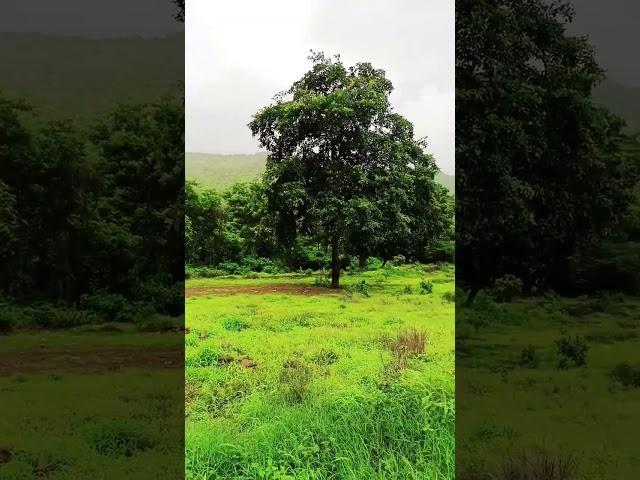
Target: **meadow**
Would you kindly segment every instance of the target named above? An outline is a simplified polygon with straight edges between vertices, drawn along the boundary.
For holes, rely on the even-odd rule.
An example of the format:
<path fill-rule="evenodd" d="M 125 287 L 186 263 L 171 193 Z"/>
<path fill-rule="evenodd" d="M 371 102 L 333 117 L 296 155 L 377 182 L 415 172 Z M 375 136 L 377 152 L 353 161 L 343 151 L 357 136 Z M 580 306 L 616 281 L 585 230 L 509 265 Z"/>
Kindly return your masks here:
<path fill-rule="evenodd" d="M 454 269 L 451 265 L 389 266 L 383 269 L 345 274 L 341 290 L 327 289 L 322 275 L 262 275 L 188 280 L 186 286 L 186 331 L 185 405 L 186 425 L 185 467 L 187 479 L 454 479 Z"/>
<path fill-rule="evenodd" d="M 594 480 L 603 478 L 620 479 L 635 478 L 640 467 L 636 438 L 640 427 L 638 408 L 640 401 L 640 331 L 640 298 L 620 295 L 574 298 L 548 296 L 522 299 L 500 304 L 481 297 L 472 308 L 460 307 L 456 316 L 457 463 L 460 479 L 520 479 L 537 478 Z"/>
<path fill-rule="evenodd" d="M 0 337 L 0 395 L 2 406 L 0 418 L 0 478 L 10 480 L 45 478 L 54 480 L 132 478 L 148 479 L 179 478 L 183 472 L 183 356 L 182 334 L 134 332 L 129 325 L 108 324 L 93 328 L 87 327 L 57 331 L 47 330 L 20 330 Z"/>

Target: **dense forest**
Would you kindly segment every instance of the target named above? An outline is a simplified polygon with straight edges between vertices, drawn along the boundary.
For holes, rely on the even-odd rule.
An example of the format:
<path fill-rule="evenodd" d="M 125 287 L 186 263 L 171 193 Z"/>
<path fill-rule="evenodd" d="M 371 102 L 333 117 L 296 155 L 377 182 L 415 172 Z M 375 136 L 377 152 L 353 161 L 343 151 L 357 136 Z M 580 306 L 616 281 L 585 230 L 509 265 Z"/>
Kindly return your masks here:
<path fill-rule="evenodd" d="M 79 126 L 67 121 L 33 122 L 30 117 L 35 113 L 26 103 L 2 95 L 0 99 L 0 196 L 2 200 L 0 214 L 0 290 L 8 302 L 80 307 L 113 317 L 123 314 L 126 304 L 137 303 L 160 313 L 177 314 L 183 310 L 182 294 L 184 225 L 183 220 L 184 165 L 183 158 L 184 112 L 182 98 L 167 98 L 155 104 L 123 105 L 90 126 Z M 77 315 L 61 315 L 57 327 L 82 321 Z M 55 315 L 42 315 L 42 323 L 56 322 Z"/>

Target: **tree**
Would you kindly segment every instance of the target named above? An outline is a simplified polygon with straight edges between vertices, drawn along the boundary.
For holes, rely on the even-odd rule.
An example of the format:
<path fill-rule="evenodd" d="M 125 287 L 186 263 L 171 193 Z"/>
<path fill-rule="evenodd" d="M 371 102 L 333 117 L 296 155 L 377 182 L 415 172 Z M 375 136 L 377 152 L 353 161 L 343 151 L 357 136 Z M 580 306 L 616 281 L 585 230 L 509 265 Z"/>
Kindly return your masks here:
<path fill-rule="evenodd" d="M 347 69 L 338 57 L 330 58 L 321 53 L 311 54 L 313 67 L 286 92 L 277 96 L 275 103 L 257 112 L 249 125 L 253 134 L 258 137 L 261 146 L 269 151 L 264 180 L 270 210 L 276 214 L 276 233 L 281 242 L 292 246 L 297 234 L 304 234 L 331 249 L 332 288 L 339 287 L 341 256 L 344 252 L 353 253 L 356 238 L 373 246 L 382 244 L 391 220 L 397 231 L 408 230 L 407 210 L 411 204 L 412 177 L 417 169 L 424 169 L 432 180 L 437 170 L 432 158 L 424 153 L 421 144 L 413 139 L 412 124 L 392 111 L 389 101 L 392 85 L 383 72 L 368 63 L 359 63 Z"/>
<path fill-rule="evenodd" d="M 504 274 L 516 274 L 530 286 L 535 284 L 560 286 L 566 275 L 568 259 L 579 244 L 599 236 L 623 209 L 627 194 L 618 146 L 621 122 L 591 101 L 591 91 L 603 76 L 586 39 L 569 36 L 565 29 L 573 15 L 572 8 L 563 1 L 527 0 L 498 0 L 490 3 L 463 0 L 456 3 L 456 75 L 457 279 L 470 289 L 469 302 L 478 290 Z"/>

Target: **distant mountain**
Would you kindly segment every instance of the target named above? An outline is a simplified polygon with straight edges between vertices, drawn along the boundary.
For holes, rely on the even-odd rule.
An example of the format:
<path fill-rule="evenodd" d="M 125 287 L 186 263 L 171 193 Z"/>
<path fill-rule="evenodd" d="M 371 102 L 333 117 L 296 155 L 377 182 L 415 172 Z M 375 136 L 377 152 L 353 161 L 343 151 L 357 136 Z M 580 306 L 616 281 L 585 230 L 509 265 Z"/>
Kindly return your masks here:
<path fill-rule="evenodd" d="M 49 35 L 6 33 L 0 33 L 0 91 L 13 97 L 21 96 L 34 106 L 43 118 L 75 118 L 81 120 L 92 120 L 111 110 L 116 104 L 153 101 L 175 90 L 184 80 L 184 34 L 175 34 L 162 38 L 140 38 L 94 39 Z"/>
<path fill-rule="evenodd" d="M 259 153 L 252 155 L 228 155 L 193 153 L 186 153 L 185 160 L 185 174 L 187 178 L 195 180 L 205 186 L 217 188 L 225 188 L 238 181 L 246 181 L 258 178 L 264 169 L 266 158 L 266 153 Z M 440 172 L 437 177 L 438 181 L 452 192 L 455 192 L 455 177 Z"/>
<path fill-rule="evenodd" d="M 624 119 L 627 123 L 628 129 L 634 132 L 640 131 L 640 87 L 626 86 L 619 83 L 612 79 L 607 79 L 595 89 L 593 94 L 596 101 Z"/>

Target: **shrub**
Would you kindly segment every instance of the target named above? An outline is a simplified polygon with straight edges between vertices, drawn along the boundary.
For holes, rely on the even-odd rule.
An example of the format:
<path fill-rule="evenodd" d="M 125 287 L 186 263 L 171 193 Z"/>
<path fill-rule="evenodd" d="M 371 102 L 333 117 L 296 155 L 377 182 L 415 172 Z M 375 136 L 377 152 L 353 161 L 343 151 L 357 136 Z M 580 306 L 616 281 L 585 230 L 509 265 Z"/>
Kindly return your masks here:
<path fill-rule="evenodd" d="M 289 403 L 294 404 L 302 402 L 306 396 L 312 376 L 312 369 L 304 362 L 298 358 L 293 357 L 283 363 L 283 368 L 280 375 L 280 382 L 285 398 Z"/>
<path fill-rule="evenodd" d="M 572 455 L 561 456 L 551 454 L 546 448 L 540 451 L 531 455 L 524 454 L 518 457 L 512 458 L 506 462 L 503 468 L 503 474 L 502 478 L 505 480 L 573 480 L 577 479 L 577 463 Z"/>
<path fill-rule="evenodd" d="M 403 289 L 402 293 L 408 295 L 412 294 L 413 292 L 413 290 L 411 286 L 410 285 L 406 285 Z"/>
<path fill-rule="evenodd" d="M 615 366 L 610 373 L 611 378 L 626 387 L 640 387 L 640 365 L 632 365 L 627 362 L 622 362 Z"/>
<path fill-rule="evenodd" d="M 324 275 L 321 275 L 314 277 L 313 285 L 315 286 L 322 287 L 330 287 L 331 282 L 330 281 L 328 277 Z"/>
<path fill-rule="evenodd" d="M 222 326 L 226 329 L 224 330 L 237 332 L 249 327 L 249 325 L 242 317 L 236 316 L 226 316 L 221 319 Z"/>
<path fill-rule="evenodd" d="M 152 307 L 155 312 L 168 315 L 176 316 L 184 313 L 184 283 L 179 283 L 169 284 L 161 279 L 152 279 L 141 284 L 136 291 L 136 295 L 138 299 Z"/>
<path fill-rule="evenodd" d="M 533 345 L 526 345 L 522 350 L 520 355 L 519 364 L 524 367 L 532 368 L 536 368 L 539 362 L 539 358 L 537 353 Z"/>
<path fill-rule="evenodd" d="M 336 363 L 339 359 L 338 354 L 334 351 L 330 349 L 322 349 L 312 357 L 312 361 L 318 365 L 327 366 Z"/>
<path fill-rule="evenodd" d="M 406 368 L 409 359 L 416 356 L 425 354 L 427 336 L 425 332 L 417 329 L 409 329 L 398 334 L 396 338 L 388 343 L 388 347 L 394 357 L 397 368 Z"/>
<path fill-rule="evenodd" d="M 440 262 L 451 263 L 455 263 L 455 241 L 451 240 L 439 240 L 432 245 L 425 249 L 425 255 L 420 260 L 426 263 L 435 263 Z"/>
<path fill-rule="evenodd" d="M 588 347 L 584 340 L 578 336 L 573 338 L 569 336 L 562 336 L 556 343 L 559 360 L 558 364 L 559 368 L 567 368 L 571 366 L 579 367 L 586 364 L 586 356 L 588 349 Z"/>
<path fill-rule="evenodd" d="M 427 280 L 423 279 L 420 282 L 420 293 L 424 295 L 431 294 L 433 291 L 433 283 Z"/>
<path fill-rule="evenodd" d="M 212 278 L 227 275 L 227 272 L 223 270 L 206 266 L 197 266 L 187 265 L 185 268 L 185 279 L 196 278 Z"/>
<path fill-rule="evenodd" d="M 445 292 L 442 296 L 443 301 L 447 302 L 448 303 L 455 303 L 456 299 L 456 295 L 455 292 Z"/>
<path fill-rule="evenodd" d="M 508 274 L 495 280 L 493 288 L 491 293 L 496 302 L 511 302 L 513 298 L 522 294 L 523 284 L 522 280 L 513 275 Z"/>
<path fill-rule="evenodd" d="M 406 262 L 406 257 L 403 255 L 395 255 L 391 261 L 391 264 L 395 266 L 400 266 L 405 264 Z"/>
<path fill-rule="evenodd" d="M 134 315 L 133 306 L 123 295 L 109 292 L 105 290 L 95 292 L 97 293 L 81 295 L 79 305 L 81 309 L 92 311 L 102 316 L 106 321 L 127 322 L 132 321 Z"/>
<path fill-rule="evenodd" d="M 370 288 L 368 284 L 367 285 L 366 280 L 363 279 L 352 287 L 353 292 L 358 293 L 366 297 L 370 297 Z"/>

